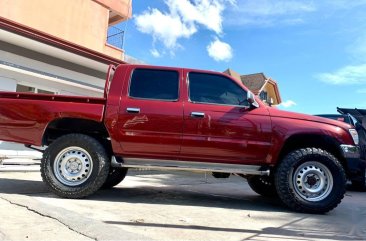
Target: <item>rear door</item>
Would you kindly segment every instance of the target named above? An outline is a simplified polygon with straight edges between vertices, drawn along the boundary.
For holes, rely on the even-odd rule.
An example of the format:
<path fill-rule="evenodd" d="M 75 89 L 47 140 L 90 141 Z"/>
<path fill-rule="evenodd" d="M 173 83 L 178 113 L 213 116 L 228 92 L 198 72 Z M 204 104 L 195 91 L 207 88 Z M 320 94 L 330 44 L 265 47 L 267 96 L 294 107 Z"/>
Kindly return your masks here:
<path fill-rule="evenodd" d="M 181 153 L 182 158 L 188 160 L 195 160 L 211 162 L 216 162 L 216 161 L 239 164 L 258 164 L 258 162 L 264 162 L 268 154 L 271 143 L 271 123 L 268 111 L 265 107 L 253 109 L 248 108 L 249 105 L 246 99 L 247 92 L 240 84 L 224 75 L 211 73 L 190 72 L 188 71 L 183 75 L 187 76 L 187 87 L 186 94 L 187 101 L 184 105 L 184 132 Z"/>
<path fill-rule="evenodd" d="M 119 136 L 123 156 L 130 157 L 163 158 L 175 159 L 180 151 L 182 135 L 183 117 L 183 106 L 179 92 L 181 85 L 181 69 L 168 68 L 164 69 L 153 67 L 134 67 L 131 71 L 128 83 L 124 86 L 122 93 L 118 122 Z"/>

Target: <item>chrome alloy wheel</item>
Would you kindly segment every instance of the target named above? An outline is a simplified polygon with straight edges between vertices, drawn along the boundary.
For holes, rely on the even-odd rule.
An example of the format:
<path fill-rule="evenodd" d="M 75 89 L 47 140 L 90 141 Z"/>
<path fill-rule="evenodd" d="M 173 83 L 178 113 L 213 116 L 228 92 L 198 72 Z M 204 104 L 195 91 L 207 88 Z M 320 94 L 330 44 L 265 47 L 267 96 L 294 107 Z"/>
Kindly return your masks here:
<path fill-rule="evenodd" d="M 57 156 L 54 162 L 53 169 L 56 177 L 58 181 L 65 185 L 70 186 L 75 186 L 79 185 L 83 183 L 88 179 L 91 174 L 93 168 L 93 164 L 92 159 L 89 153 L 85 150 L 79 147 L 73 146 L 74 147 L 69 147 L 61 151 Z"/>
<path fill-rule="evenodd" d="M 306 162 L 301 165 L 293 172 L 292 179 L 293 184 L 295 192 L 299 196 L 303 199 L 308 201 L 315 202 L 323 200 L 329 195 L 333 188 L 333 178 L 331 173 L 329 169 L 324 165 L 318 162 Z"/>

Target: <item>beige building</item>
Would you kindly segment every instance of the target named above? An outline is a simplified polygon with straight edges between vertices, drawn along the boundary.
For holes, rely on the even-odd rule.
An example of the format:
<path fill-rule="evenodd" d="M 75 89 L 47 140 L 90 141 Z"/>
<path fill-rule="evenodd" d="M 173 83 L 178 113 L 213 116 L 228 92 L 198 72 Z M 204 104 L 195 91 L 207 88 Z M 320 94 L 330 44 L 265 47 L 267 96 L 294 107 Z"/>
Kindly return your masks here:
<path fill-rule="evenodd" d="M 110 63 L 115 65 L 124 63 L 124 52 L 121 44 L 123 35 L 122 31 L 111 32 L 112 26 L 131 17 L 132 13 L 132 0 L 0 0 L 0 91 L 8 91 L 87 96 L 102 97 L 106 74 Z M 24 146 L 8 143 L 0 142 L 0 155 L 22 156 L 26 155 L 35 158 L 39 158 L 39 153 L 25 151 Z M 116 47 L 108 44 L 109 37 L 117 40 Z"/>
<path fill-rule="evenodd" d="M 124 52 L 121 45 L 113 46 L 108 43 L 108 31 L 112 29 L 114 24 L 124 21 L 130 18 L 132 14 L 132 0 L 0 0 L 0 90 L 9 91 L 72 95 L 102 96 L 107 71 L 110 64 L 117 64 L 124 63 Z M 118 39 L 122 42 L 123 32 L 114 32 L 111 36 Z"/>
<path fill-rule="evenodd" d="M 123 59 L 123 50 L 107 44 L 107 37 L 108 27 L 115 24 L 126 20 L 131 17 L 132 11 L 132 4 L 131 0 L 0 0 L 0 16 L 4 18 L 56 37 L 119 59 Z"/>
<path fill-rule="evenodd" d="M 227 69 L 227 70 L 223 72 L 240 81 L 254 93 L 254 94 L 259 96 L 261 100 L 268 104 L 277 105 L 282 102 L 277 82 L 274 80 L 265 76 L 263 73 L 258 73 L 246 75 L 241 75 L 231 69 Z"/>

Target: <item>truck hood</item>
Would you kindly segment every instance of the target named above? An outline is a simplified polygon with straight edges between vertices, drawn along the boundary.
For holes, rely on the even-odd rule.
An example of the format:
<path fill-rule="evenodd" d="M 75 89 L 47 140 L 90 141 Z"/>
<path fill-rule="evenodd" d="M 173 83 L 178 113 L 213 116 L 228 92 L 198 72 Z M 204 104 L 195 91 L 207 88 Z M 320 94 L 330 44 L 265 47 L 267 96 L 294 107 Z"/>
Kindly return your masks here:
<path fill-rule="evenodd" d="M 350 125 L 341 121 L 334 120 L 326 118 L 315 116 L 304 114 L 286 111 L 280 110 L 274 107 L 269 107 L 268 109 L 271 116 L 272 117 L 276 117 L 292 119 L 302 120 L 327 124 L 343 128 L 343 129 L 347 130 L 351 128 L 355 128 Z"/>

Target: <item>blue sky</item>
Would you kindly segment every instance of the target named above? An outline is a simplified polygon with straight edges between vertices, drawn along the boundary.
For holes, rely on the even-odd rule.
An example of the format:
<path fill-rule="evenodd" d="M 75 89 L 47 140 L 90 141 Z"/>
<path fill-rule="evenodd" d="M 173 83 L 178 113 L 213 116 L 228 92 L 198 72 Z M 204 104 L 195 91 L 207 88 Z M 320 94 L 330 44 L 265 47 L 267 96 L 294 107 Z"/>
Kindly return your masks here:
<path fill-rule="evenodd" d="M 279 108 L 309 114 L 336 113 L 336 107 L 359 108 L 366 108 L 366 0 L 323 0 L 319 1 L 281 0 L 151 0 L 148 1 L 133 0 L 133 18 L 127 22 L 119 24 L 119 28 L 126 29 L 124 47 L 127 54 L 153 65 L 174 66 L 223 71 L 230 67 L 241 74 L 263 72 L 278 82 L 283 103 Z"/>

